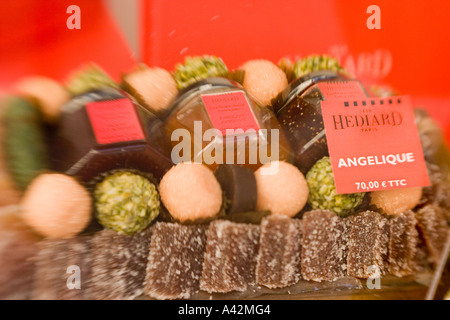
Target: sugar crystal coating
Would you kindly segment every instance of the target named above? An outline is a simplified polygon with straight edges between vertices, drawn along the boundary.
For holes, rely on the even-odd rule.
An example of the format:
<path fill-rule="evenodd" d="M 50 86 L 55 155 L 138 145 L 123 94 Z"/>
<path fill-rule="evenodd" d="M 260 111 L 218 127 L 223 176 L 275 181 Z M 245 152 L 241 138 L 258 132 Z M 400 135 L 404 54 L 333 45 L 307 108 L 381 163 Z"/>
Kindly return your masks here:
<path fill-rule="evenodd" d="M 254 173 L 251 169 L 234 164 L 223 164 L 218 166 L 214 173 L 223 191 L 228 202 L 226 212 L 229 214 L 254 211 L 257 199 L 257 187 Z"/>
<path fill-rule="evenodd" d="M 418 228 L 423 238 L 432 260 L 435 265 L 439 263 L 447 238 L 449 235 L 449 229 L 446 218 L 443 211 L 440 207 L 433 205 L 427 205 L 417 211 L 416 216 L 418 223 Z"/>
<path fill-rule="evenodd" d="M 388 247 L 389 237 L 389 228 L 388 219 L 384 217 L 380 214 L 372 211 L 366 211 L 354 216 L 350 216 L 347 221 L 348 225 L 348 247 L 347 272 L 349 276 L 361 278 L 368 278 L 377 274 L 381 275 L 385 273 L 387 268 Z"/>
<path fill-rule="evenodd" d="M 15 211 L 10 213 L 0 212 L 0 264 L 1 268 L 0 275 L 0 300 L 29 299 L 33 280 L 33 275 L 35 271 L 35 263 L 34 258 L 40 238 L 35 235 L 23 222 Z"/>
<path fill-rule="evenodd" d="M 158 67 L 150 68 L 142 65 L 139 69 L 124 76 L 123 80 L 126 87 L 140 102 L 152 110 L 152 111 L 159 112 L 166 110 L 170 102 L 176 95 L 178 91 L 176 82 L 170 73 L 166 70 Z"/>
<path fill-rule="evenodd" d="M 306 175 L 306 179 L 309 190 L 309 195 L 308 202 L 313 209 L 318 209 L 329 210 L 341 216 L 347 215 L 353 212 L 356 208 L 362 204 L 365 194 L 366 193 L 337 194 L 330 157 L 326 156 L 316 162 L 308 172 Z"/>
<path fill-rule="evenodd" d="M 189 220 L 193 221 L 197 219 L 208 218 L 212 217 L 218 213 L 222 205 L 222 191 L 220 185 L 211 170 L 205 165 L 191 162 L 180 163 L 173 167 L 165 174 L 160 183 L 160 192 L 161 200 L 172 216 L 174 218 L 182 222 Z"/>
<path fill-rule="evenodd" d="M 302 275 L 305 280 L 311 280 L 319 282 L 324 281 L 334 281 L 346 275 L 347 261 L 347 241 L 346 226 L 343 219 L 332 212 L 323 210 L 314 210 L 305 213 L 303 217 L 303 229 L 301 263 Z"/>
<path fill-rule="evenodd" d="M 184 225 L 172 223 L 159 222 L 155 224 L 151 241 L 145 280 L 145 293 L 153 298 L 160 299 L 188 299 L 199 290 L 199 284 L 202 271 L 203 258 L 206 242 L 206 226 L 202 225 Z"/>
<path fill-rule="evenodd" d="M 422 196 L 422 187 L 416 187 L 414 188 L 408 188 L 387 190 L 377 191 L 370 193 L 371 203 L 381 209 L 388 214 L 393 215 L 405 212 L 414 208 L 419 202 Z"/>
<path fill-rule="evenodd" d="M 302 227 L 301 220 L 297 219 L 292 219 L 286 216 L 278 215 L 280 216 L 270 216 L 264 219 L 261 224 L 261 229 L 259 250 L 256 269 L 256 278 L 258 284 L 271 288 L 282 288 L 296 283 L 301 277 L 301 241 Z"/>
<path fill-rule="evenodd" d="M 447 218 L 450 222 L 450 210 L 448 210 L 450 207 L 450 198 L 449 196 L 450 192 L 449 175 L 447 170 L 440 168 L 437 164 L 426 162 L 427 170 L 430 181 L 430 186 L 424 187 L 423 190 L 423 200 L 427 203 L 432 203 L 447 209 L 445 212 Z"/>
<path fill-rule="evenodd" d="M 401 277 L 413 274 L 415 272 L 418 241 L 418 233 L 416 229 L 416 225 L 417 221 L 413 212 L 411 210 L 392 217 L 389 222 L 390 227 L 389 254 L 388 261 L 389 259 L 389 272 L 397 277 Z"/>
<path fill-rule="evenodd" d="M 36 271 L 34 277 L 32 298 L 38 300 L 76 300 L 89 299 L 89 282 L 91 266 L 90 241 L 90 237 L 77 237 L 70 239 L 48 239 L 44 240 L 39 243 L 39 249 L 35 258 L 36 262 Z"/>
<path fill-rule="evenodd" d="M 119 233 L 131 235 L 139 232 L 145 229 L 160 214 L 160 200 L 156 185 L 141 175 L 126 171 L 118 171 L 107 176 L 99 183 L 96 185 L 94 193 L 95 197 L 96 218 L 104 227 L 115 231 Z"/>
<path fill-rule="evenodd" d="M 274 161 L 261 166 L 255 173 L 257 188 L 257 198 L 256 209 L 262 211 L 266 210 L 275 215 L 286 215 L 290 217 L 294 216 L 302 210 L 306 203 L 308 198 L 308 186 L 304 177 L 300 170 L 291 164 L 283 161 Z M 270 170 L 271 167 L 274 168 L 274 172 L 264 172 L 264 170 Z"/>
<path fill-rule="evenodd" d="M 243 84 L 248 93 L 264 106 L 267 106 L 271 105 L 271 100 L 277 96 L 277 94 L 286 88 L 288 84 L 286 74 L 276 65 L 270 61 L 262 59 L 257 59 L 248 61 L 242 65 L 240 69 L 244 70 L 245 72 Z"/>
<path fill-rule="evenodd" d="M 256 280 L 255 272 L 257 260 L 259 241 L 259 226 L 241 223 L 235 223 L 223 220 L 216 220 L 211 223 L 208 230 L 207 237 L 206 251 L 204 257 L 203 270 L 200 283 L 200 289 L 210 293 L 225 293 L 235 291 L 245 291 L 249 285 L 255 284 Z"/>
<path fill-rule="evenodd" d="M 92 203 L 91 197 L 86 189 L 73 178 L 64 174 L 50 173 L 46 173 L 40 175 L 33 180 L 21 201 L 22 209 L 22 217 L 26 223 L 41 235 L 51 238 L 70 238 L 81 232 L 87 225 L 91 219 Z"/>
<path fill-rule="evenodd" d="M 90 284 L 90 292 L 92 299 L 101 300 L 116 300 L 133 299 L 141 295 L 144 290 L 144 285 L 145 272 L 147 264 L 148 251 L 152 229 L 151 227 L 133 236 L 119 234 L 111 230 L 103 230 L 95 234 L 92 240 L 92 253 L 93 257 L 92 274 Z"/>

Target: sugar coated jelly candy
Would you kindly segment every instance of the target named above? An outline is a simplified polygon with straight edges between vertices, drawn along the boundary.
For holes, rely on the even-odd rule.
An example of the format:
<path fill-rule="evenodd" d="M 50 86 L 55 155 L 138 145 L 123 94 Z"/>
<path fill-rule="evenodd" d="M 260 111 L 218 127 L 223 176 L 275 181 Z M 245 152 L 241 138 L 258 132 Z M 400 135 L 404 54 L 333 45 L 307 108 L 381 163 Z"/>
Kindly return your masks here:
<path fill-rule="evenodd" d="M 152 298 L 161 299 L 188 299 L 194 294 L 199 291 L 200 278 L 202 273 L 203 257 L 206 241 L 206 226 L 202 225 L 184 225 L 172 223 L 158 222 L 154 226 L 152 235 L 145 281 L 145 293 Z"/>
<path fill-rule="evenodd" d="M 389 226 L 388 219 L 376 212 L 371 211 L 367 211 L 349 217 L 347 221 L 348 229 L 348 247 L 347 272 L 349 276 L 361 278 L 369 278 L 377 273 L 380 275 L 386 273 L 387 265 L 389 234 Z"/>
<path fill-rule="evenodd" d="M 416 229 L 417 221 L 413 212 L 411 210 L 392 217 L 389 222 L 390 227 L 389 254 L 388 260 L 389 262 L 389 272 L 397 277 L 401 277 L 413 274 L 415 272 L 416 264 L 416 259 L 418 240 L 418 233 Z"/>
<path fill-rule="evenodd" d="M 144 290 L 144 282 L 150 239 L 152 228 L 148 228 L 143 231 L 132 236 L 128 235 L 123 235 L 111 230 L 103 230 L 95 234 L 92 240 L 92 253 L 93 257 L 90 292 L 91 298 L 97 300 L 126 300 L 133 299 L 141 295 Z"/>
<path fill-rule="evenodd" d="M 334 281 L 346 275 L 347 261 L 347 239 L 345 221 L 332 212 L 323 210 L 314 210 L 304 213 L 303 220 L 302 253 L 301 259 L 302 275 L 305 280 L 311 280 L 319 282 L 324 281 Z"/>
<path fill-rule="evenodd" d="M 301 247 L 302 225 L 301 220 L 297 219 L 292 219 L 283 215 L 265 217 L 261 224 L 261 229 L 259 250 L 256 269 L 256 278 L 258 284 L 271 288 L 282 288 L 296 283 L 301 277 Z"/>
<path fill-rule="evenodd" d="M 242 223 L 235 223 L 223 220 L 216 220 L 210 224 L 208 231 L 206 250 L 204 258 L 203 269 L 200 285 L 201 290 L 211 293 L 225 293 L 235 291 L 245 291 L 249 285 L 254 284 L 256 280 L 255 272 L 257 259 L 259 240 L 259 226 Z"/>

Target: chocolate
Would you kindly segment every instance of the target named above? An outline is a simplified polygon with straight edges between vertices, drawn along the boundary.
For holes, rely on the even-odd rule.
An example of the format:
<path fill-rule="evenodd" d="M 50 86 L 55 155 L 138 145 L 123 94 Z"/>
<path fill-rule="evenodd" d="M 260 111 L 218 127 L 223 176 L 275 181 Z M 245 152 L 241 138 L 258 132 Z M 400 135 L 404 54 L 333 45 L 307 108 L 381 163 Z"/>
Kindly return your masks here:
<path fill-rule="evenodd" d="M 419 240 L 416 228 L 417 221 L 413 212 L 408 210 L 407 212 L 396 215 L 391 218 L 389 222 L 390 228 L 389 253 L 389 272 L 397 277 L 401 277 L 413 274 L 416 268 L 417 250 Z"/>
<path fill-rule="evenodd" d="M 138 234 L 132 236 L 126 235 L 122 235 L 110 230 L 103 230 L 94 235 L 92 242 L 92 251 L 93 259 L 90 292 L 92 299 L 99 300 L 118 300 L 133 299 L 141 295 L 144 290 L 144 283 L 150 239 L 152 228 L 148 228 Z"/>
<path fill-rule="evenodd" d="M 223 164 L 218 167 L 215 172 L 215 175 L 228 201 L 227 213 L 231 214 L 235 213 L 248 212 L 254 211 L 257 198 L 257 193 L 256 180 L 253 171 L 247 168 L 232 164 Z"/>
<path fill-rule="evenodd" d="M 203 265 L 203 270 L 200 283 L 200 289 L 209 293 L 225 293 L 235 291 L 244 291 L 250 286 L 256 282 L 256 277 L 255 273 L 257 260 L 260 230 L 259 232 L 259 226 L 241 223 L 235 223 L 223 220 L 216 220 L 210 224 L 207 235 L 207 242 Z"/>
<path fill-rule="evenodd" d="M 319 282 L 324 281 L 334 281 L 342 277 L 346 276 L 347 260 L 347 241 L 346 226 L 344 220 L 333 213 L 329 211 L 319 210 L 314 210 L 305 213 L 303 216 L 302 252 L 301 257 L 302 277 L 306 280 L 311 280 Z"/>
<path fill-rule="evenodd" d="M 297 219 L 292 219 L 286 216 L 280 215 L 274 215 L 266 218 L 262 221 L 261 226 L 260 242 L 256 270 L 256 280 L 259 285 L 263 285 L 269 288 L 280 288 L 295 284 L 301 279 L 301 248 L 302 226 L 301 220 Z"/>
<path fill-rule="evenodd" d="M 184 225 L 172 223 L 159 222 L 155 224 L 152 235 L 145 281 L 145 294 L 153 298 L 160 299 L 188 299 L 194 294 L 199 291 L 200 278 L 202 273 L 203 255 L 205 250 L 206 240 L 206 226 L 202 225 Z"/>
<path fill-rule="evenodd" d="M 433 205 L 428 205 L 419 209 L 416 214 L 418 230 L 423 238 L 429 253 L 432 261 L 435 266 L 439 264 L 445 245 L 447 238 L 449 235 L 449 229 L 445 215 L 443 211 L 440 207 Z"/>
<path fill-rule="evenodd" d="M 368 278 L 377 273 L 381 275 L 386 273 L 388 264 L 389 223 L 387 218 L 376 212 L 370 211 L 366 211 L 349 217 L 347 221 L 348 225 L 348 243 L 347 274 L 350 276 L 360 278 Z"/>
<path fill-rule="evenodd" d="M 54 143 L 53 165 L 58 171 L 77 176 L 84 182 L 88 182 L 102 173 L 117 169 L 132 169 L 150 173 L 158 179 L 172 166 L 170 158 L 171 147 L 169 138 L 165 134 L 160 120 L 135 102 L 117 90 L 110 88 L 90 92 L 76 97 L 64 106 L 62 114 Z"/>
<path fill-rule="evenodd" d="M 68 239 L 47 239 L 39 243 L 39 249 L 35 259 L 36 261 L 36 270 L 33 284 L 32 299 L 39 300 L 77 300 L 90 299 L 89 292 L 91 261 L 90 246 L 88 237 L 79 237 Z"/>

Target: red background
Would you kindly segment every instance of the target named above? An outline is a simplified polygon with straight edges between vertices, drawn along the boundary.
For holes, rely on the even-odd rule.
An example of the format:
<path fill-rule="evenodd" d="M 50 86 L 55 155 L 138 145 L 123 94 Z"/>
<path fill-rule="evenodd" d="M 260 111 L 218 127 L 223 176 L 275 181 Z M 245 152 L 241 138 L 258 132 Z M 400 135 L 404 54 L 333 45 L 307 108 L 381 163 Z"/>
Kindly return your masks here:
<path fill-rule="evenodd" d="M 231 69 L 237 67 L 248 59 L 263 58 L 278 62 L 280 58 L 287 56 L 292 58 L 315 53 L 334 53 L 344 50 L 346 54 L 340 54 L 341 63 L 351 71 L 367 85 L 374 83 L 391 86 L 401 94 L 411 94 L 414 106 L 425 107 L 446 131 L 447 138 L 450 139 L 450 94 L 447 88 L 450 81 L 450 45 L 448 39 L 450 28 L 448 21 L 450 2 L 443 0 L 424 1 L 420 0 L 328 0 L 306 1 L 283 0 L 271 1 L 244 0 L 210 1 L 196 0 L 184 1 L 144 0 L 142 26 L 143 60 L 150 64 L 170 69 L 186 55 L 213 54 L 220 56 Z M 369 30 L 365 24 L 370 15 L 366 13 L 367 7 L 374 4 L 381 8 L 381 30 Z M 389 74 L 382 74 L 373 59 L 376 51 L 390 53 L 392 64 Z"/>
<path fill-rule="evenodd" d="M 284 56 L 294 57 L 315 53 L 338 53 L 341 62 L 366 84 L 376 83 L 390 85 L 402 94 L 411 94 L 414 106 L 424 106 L 441 125 L 450 140 L 450 94 L 447 88 L 449 81 L 450 54 L 448 14 L 450 10 L 450 2 L 443 0 L 424 1 L 412 0 L 321 0 L 313 1 L 273 0 L 188 0 L 141 0 L 141 15 L 136 22 L 141 24 L 141 60 L 151 65 L 159 66 L 170 70 L 187 55 L 204 54 L 220 55 L 230 68 L 235 68 L 247 60 L 255 58 L 265 58 L 276 62 Z M 96 61 L 117 79 L 121 72 L 127 71 L 136 61 L 113 20 L 100 0 L 18 0 L 0 2 L 0 91 L 5 91 L 21 76 L 29 74 L 42 74 L 61 80 L 73 69 L 87 61 Z M 381 10 L 381 30 L 369 30 L 366 26 L 367 6 L 377 4 Z M 65 22 L 69 16 L 66 12 L 68 5 L 78 5 L 81 9 L 81 30 L 68 30 Z M 382 61 L 381 66 L 374 60 L 378 51 L 390 57 Z M 388 74 L 380 72 L 389 60 L 393 63 Z"/>
<path fill-rule="evenodd" d="M 126 43 L 101 1 L 95 0 L 18 0 L 14 1 L 0 1 L 0 89 L 6 90 L 19 78 L 25 75 L 36 74 L 49 76 L 62 81 L 71 70 L 88 61 L 94 61 L 106 69 L 115 78 L 122 72 L 134 64 L 133 56 Z M 79 5 L 81 12 L 81 30 L 69 30 L 66 24 L 67 20 L 71 15 L 66 12 L 69 5 Z"/>

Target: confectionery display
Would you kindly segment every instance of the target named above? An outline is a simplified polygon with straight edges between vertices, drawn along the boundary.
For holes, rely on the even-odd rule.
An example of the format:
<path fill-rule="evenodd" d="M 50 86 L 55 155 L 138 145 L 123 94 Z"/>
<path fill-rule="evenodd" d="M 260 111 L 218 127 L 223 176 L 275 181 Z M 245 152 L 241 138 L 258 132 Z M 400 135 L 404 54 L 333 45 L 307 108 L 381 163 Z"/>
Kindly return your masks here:
<path fill-rule="evenodd" d="M 124 71 L 119 81 L 113 80 L 98 64 L 87 64 L 71 72 L 62 83 L 40 76 L 30 76 L 20 80 L 6 98 L 0 100 L 0 262 L 0 299 L 74 300 L 177 299 L 225 299 L 250 298 L 281 294 L 300 299 L 305 292 L 318 292 L 325 287 L 332 295 L 343 289 L 359 291 L 369 279 L 412 279 L 421 274 L 430 274 L 440 263 L 449 234 L 450 208 L 450 155 L 439 128 L 423 109 L 416 109 L 414 114 L 430 184 L 417 187 L 405 187 L 401 181 L 387 189 L 365 189 L 350 193 L 337 193 L 338 178 L 326 134 L 323 107 L 329 101 L 365 101 L 369 97 L 393 97 L 396 92 L 379 88 L 367 89 L 339 65 L 338 60 L 328 55 L 312 55 L 294 60 L 282 57 L 277 64 L 265 59 L 246 60 L 233 70 L 218 55 L 187 56 L 171 70 L 141 64 Z"/>

